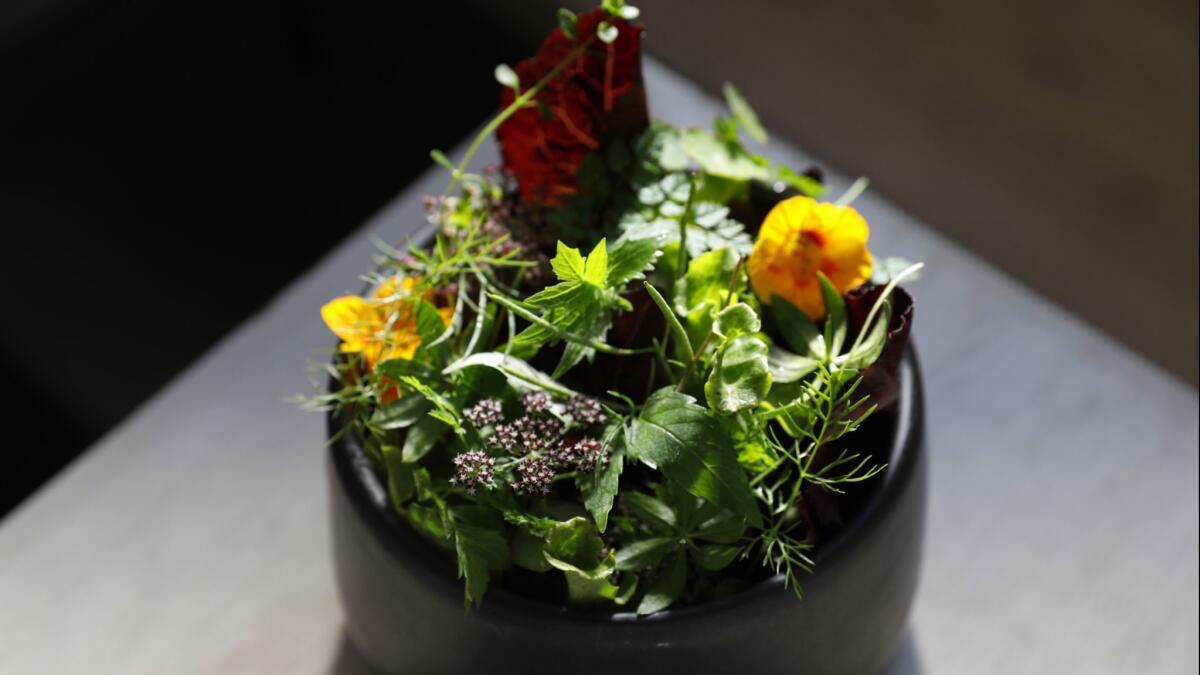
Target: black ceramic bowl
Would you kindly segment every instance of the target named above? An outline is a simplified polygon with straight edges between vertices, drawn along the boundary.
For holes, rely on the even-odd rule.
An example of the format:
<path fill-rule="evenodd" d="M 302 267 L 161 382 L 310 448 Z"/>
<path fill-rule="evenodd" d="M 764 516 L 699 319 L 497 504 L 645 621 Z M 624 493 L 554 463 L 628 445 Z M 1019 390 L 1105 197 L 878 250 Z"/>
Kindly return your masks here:
<path fill-rule="evenodd" d="M 787 673 L 809 675 L 870 675 L 886 669 L 903 638 L 916 585 L 923 538 L 926 482 L 922 388 L 917 361 L 910 345 L 900 370 L 900 396 L 888 467 L 866 505 L 841 532 L 818 549 L 815 572 L 803 578 L 804 599 L 798 600 L 777 575 L 734 597 L 639 618 L 631 614 L 584 614 L 520 597 L 499 588 L 490 590 L 480 609 L 464 612 L 462 582 L 455 578 L 454 563 L 417 534 L 391 510 L 385 488 L 361 448 L 346 436 L 331 445 L 328 461 L 335 569 L 350 638 L 368 662 L 387 673 L 728 673 Z"/>

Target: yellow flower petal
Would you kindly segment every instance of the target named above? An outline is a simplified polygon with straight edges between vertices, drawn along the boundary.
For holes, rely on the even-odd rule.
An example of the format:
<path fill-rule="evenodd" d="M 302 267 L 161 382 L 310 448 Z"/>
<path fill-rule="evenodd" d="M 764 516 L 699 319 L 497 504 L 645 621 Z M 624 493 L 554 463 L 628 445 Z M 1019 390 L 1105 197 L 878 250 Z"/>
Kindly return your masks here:
<path fill-rule="evenodd" d="M 839 292 L 844 293 L 870 279 L 873 262 L 866 245 L 870 229 L 860 214 L 851 207 L 818 202 L 802 195 L 779 202 L 768 214 L 763 223 L 747 264 L 752 286 L 761 301 L 769 305 L 773 294 L 785 298 L 815 320 L 824 316 L 825 309 L 818 279 L 818 272 L 824 273 Z"/>

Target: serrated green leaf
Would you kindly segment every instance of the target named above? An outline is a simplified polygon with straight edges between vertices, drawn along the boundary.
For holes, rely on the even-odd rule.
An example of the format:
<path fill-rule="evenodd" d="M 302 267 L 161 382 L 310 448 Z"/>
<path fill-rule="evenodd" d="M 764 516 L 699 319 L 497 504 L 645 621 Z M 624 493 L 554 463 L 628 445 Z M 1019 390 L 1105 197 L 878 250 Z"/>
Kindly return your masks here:
<path fill-rule="evenodd" d="M 671 481 L 695 495 L 741 514 L 757 527 L 762 521 L 747 478 L 737 461 L 735 450 L 720 423 L 690 397 L 668 387 L 659 390 L 650 396 L 639 415 L 631 422 L 627 456 L 653 463 Z"/>
<path fill-rule="evenodd" d="M 555 257 L 551 259 L 551 266 L 557 277 L 563 281 L 582 280 L 585 273 L 585 260 L 580 251 L 559 241 L 557 245 L 557 252 Z"/>
<path fill-rule="evenodd" d="M 472 605 L 477 606 L 481 603 L 489 582 L 490 572 L 506 569 L 510 563 L 508 542 L 499 530 L 499 525 L 491 514 L 480 507 L 464 506 L 453 509 L 455 545 L 459 569 L 459 577 L 465 579 L 465 601 L 468 607 Z"/>
<path fill-rule="evenodd" d="M 651 267 L 661 248 L 663 238 L 655 237 L 632 237 L 628 233 L 617 240 L 609 254 L 608 273 L 605 283 L 612 288 L 619 288 Z"/>
<path fill-rule="evenodd" d="M 754 407 L 766 396 L 771 384 L 771 377 L 768 370 L 767 345 L 760 339 L 751 335 L 742 335 L 725 344 L 717 356 L 716 362 L 704 387 L 706 399 L 710 407 L 720 414 L 731 414 Z"/>
<path fill-rule="evenodd" d="M 582 280 L 597 286 L 605 286 L 607 283 L 609 267 L 609 261 L 605 237 L 601 238 L 586 259 Z"/>
<path fill-rule="evenodd" d="M 767 133 L 760 123 L 757 114 L 749 104 L 740 94 L 732 84 L 725 83 L 723 91 L 728 107 L 744 131 L 759 144 L 765 144 L 768 140 Z"/>
<path fill-rule="evenodd" d="M 575 480 L 584 498 L 584 503 L 601 533 L 607 529 L 608 517 L 619 489 L 619 479 L 624 467 L 624 425 L 620 423 L 612 423 L 606 429 L 601 441 L 608 457 L 608 462 L 598 466 L 589 473 L 579 474 Z"/>

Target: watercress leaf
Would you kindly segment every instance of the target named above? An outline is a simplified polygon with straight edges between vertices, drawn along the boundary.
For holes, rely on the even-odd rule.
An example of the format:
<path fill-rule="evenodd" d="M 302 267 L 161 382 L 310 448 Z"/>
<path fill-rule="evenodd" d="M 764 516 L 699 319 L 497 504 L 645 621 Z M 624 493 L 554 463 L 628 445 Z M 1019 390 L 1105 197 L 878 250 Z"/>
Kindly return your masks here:
<path fill-rule="evenodd" d="M 577 474 L 576 483 L 584 498 L 584 503 L 601 533 L 607 529 L 608 517 L 619 489 L 619 478 L 623 470 L 625 449 L 624 425 L 620 423 L 612 423 L 606 428 L 601 440 L 608 458 L 608 462 L 600 464 L 589 473 Z"/>
<path fill-rule="evenodd" d="M 675 532 L 678 527 L 678 520 L 673 510 L 657 498 L 640 492 L 629 492 L 621 495 L 622 503 L 624 507 L 653 529 L 665 532 Z"/>
<path fill-rule="evenodd" d="M 679 539 L 670 537 L 657 537 L 638 541 L 632 542 L 618 549 L 615 555 L 616 570 L 631 571 L 654 568 L 668 552 L 679 546 Z"/>
<path fill-rule="evenodd" d="M 671 561 L 667 563 L 667 567 L 647 590 L 637 609 L 639 615 L 652 614 L 667 608 L 675 602 L 681 594 L 686 580 L 686 556 L 680 551 Z"/>
<path fill-rule="evenodd" d="M 605 237 L 601 238 L 586 259 L 584 269 L 583 280 L 597 286 L 605 286 L 608 278 L 608 269 L 609 261 Z"/>
<path fill-rule="evenodd" d="M 551 266 L 557 277 L 562 281 L 582 280 L 585 273 L 585 261 L 579 249 L 568 246 L 560 240 L 557 244 L 557 255 L 551 259 Z"/>
<path fill-rule="evenodd" d="M 754 407 L 766 396 L 771 384 L 771 377 L 767 362 L 768 347 L 762 340 L 751 335 L 741 335 L 724 345 L 717 356 L 716 362 L 705 384 L 705 396 L 710 407 L 720 414 L 731 414 Z"/>
<path fill-rule="evenodd" d="M 823 336 L 819 329 L 805 313 L 785 298 L 774 293 L 771 297 L 770 307 L 772 315 L 784 340 L 793 351 L 800 355 L 821 359 L 825 358 L 825 348 Z"/>
<path fill-rule="evenodd" d="M 822 272 L 817 273 L 826 310 L 826 321 L 831 330 L 826 329 L 832 335 L 828 347 L 830 356 L 837 356 L 845 342 L 847 331 L 847 318 L 845 302 L 842 296 Z"/>
<path fill-rule="evenodd" d="M 638 416 L 631 423 L 627 455 L 657 466 L 668 479 L 691 493 L 741 514 L 757 527 L 762 522 L 748 479 L 738 463 L 732 443 L 720 423 L 691 397 L 667 387 L 657 391 L 649 397 Z"/>
<path fill-rule="evenodd" d="M 404 463 L 414 463 L 419 461 L 450 431 L 450 427 L 441 419 L 426 415 L 407 430 L 401 451 Z"/>
<path fill-rule="evenodd" d="M 757 333 L 762 327 L 757 313 L 746 303 L 739 302 L 720 310 L 717 314 L 713 329 L 717 336 L 727 339 L 731 339 L 741 335 Z"/>
<path fill-rule="evenodd" d="M 731 83 L 725 83 L 723 91 L 728 106 L 741 127 L 753 140 L 760 144 L 765 144 L 768 140 L 767 133 L 760 123 L 757 114 Z"/>
<path fill-rule="evenodd" d="M 782 384 L 796 382 L 813 372 L 819 367 L 821 361 L 816 358 L 798 355 L 771 344 L 767 353 L 768 368 L 774 384 Z"/>
<path fill-rule="evenodd" d="M 742 551 L 742 547 L 729 545 L 711 545 L 709 546 L 697 546 L 691 550 L 692 556 L 698 566 L 703 570 L 711 572 L 718 571 L 728 566 L 738 555 Z"/>

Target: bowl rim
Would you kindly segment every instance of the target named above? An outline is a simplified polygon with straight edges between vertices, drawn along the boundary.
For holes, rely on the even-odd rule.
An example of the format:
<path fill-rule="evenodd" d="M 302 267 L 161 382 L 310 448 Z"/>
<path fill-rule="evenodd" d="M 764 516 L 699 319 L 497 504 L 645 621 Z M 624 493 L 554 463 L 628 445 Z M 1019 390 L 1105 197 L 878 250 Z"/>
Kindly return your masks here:
<path fill-rule="evenodd" d="M 462 603 L 462 581 L 453 576 L 454 563 L 402 519 L 393 509 L 385 487 L 366 453 L 352 434 L 333 435 L 341 420 L 332 410 L 327 416 L 329 460 L 338 482 L 362 521 L 398 563 L 410 569 L 418 568 L 423 578 L 438 586 L 437 593 L 457 605 Z M 814 570 L 805 579 L 819 579 L 823 570 L 836 564 L 837 559 L 849 554 L 867 531 L 911 480 L 922 451 L 923 394 L 917 355 L 910 339 L 898 370 L 898 391 L 894 429 L 891 436 L 889 460 L 877 489 L 870 495 L 854 518 L 813 552 Z M 630 611 L 585 610 L 533 599 L 502 588 L 489 589 L 487 599 L 471 613 L 498 620 L 577 622 L 592 625 L 616 625 L 674 623 L 719 615 L 738 606 L 751 605 L 792 592 L 784 587 L 785 575 L 776 573 L 731 596 L 642 616 Z"/>

